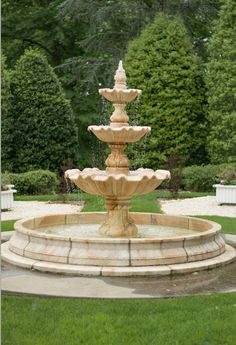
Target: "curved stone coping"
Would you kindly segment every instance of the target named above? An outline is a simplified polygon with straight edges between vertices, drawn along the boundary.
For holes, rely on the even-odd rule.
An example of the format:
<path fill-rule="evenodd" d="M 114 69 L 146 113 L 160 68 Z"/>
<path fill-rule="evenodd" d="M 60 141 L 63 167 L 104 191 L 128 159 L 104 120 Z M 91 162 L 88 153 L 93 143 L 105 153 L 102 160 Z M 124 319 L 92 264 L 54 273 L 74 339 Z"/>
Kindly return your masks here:
<path fill-rule="evenodd" d="M 199 231 L 199 233 L 188 235 L 172 237 L 132 238 L 120 238 L 92 237 L 82 238 L 75 236 L 70 237 L 42 233 L 39 229 L 50 225 L 65 224 L 74 224 L 97 223 L 99 225 L 104 219 L 106 213 L 91 213 L 85 213 L 48 216 L 33 218 L 17 221 L 15 224 L 15 233 L 10 240 L 9 247 L 12 252 L 27 258 L 44 261 L 59 263 L 79 265 L 110 266 L 114 267 L 119 266 L 149 266 L 164 265 L 190 262 L 209 259 L 217 256 L 221 254 L 225 251 L 225 243 L 219 233 L 221 227 L 216 223 L 189 217 L 183 217 L 149 213 L 130 213 L 137 224 L 156 224 L 180 227 Z"/>
<path fill-rule="evenodd" d="M 97 223 L 98 227 L 105 220 L 106 212 L 81 212 L 76 214 L 52 215 L 47 215 L 39 217 L 32 217 L 19 220 L 15 222 L 14 227 L 15 230 L 30 236 L 35 236 L 50 239 L 66 240 L 71 239 L 79 240 L 88 242 L 111 243 L 141 243 L 139 242 L 149 243 L 154 241 L 161 242 L 164 240 L 171 242 L 188 240 L 193 239 L 211 236 L 219 233 L 221 229 L 221 225 L 212 221 L 200 219 L 195 217 L 178 216 L 152 213 L 129 212 L 129 214 L 136 224 L 147 224 L 169 226 L 199 231 L 202 234 L 192 234 L 173 237 L 131 238 L 122 238 L 94 237 L 87 238 L 76 236 L 69 237 L 67 236 L 54 235 L 38 232 L 36 234 L 35 230 L 52 225 L 75 224 L 88 224 Z"/>
<path fill-rule="evenodd" d="M 1 245 L 2 257 L 3 261 L 20 267 L 43 272 L 59 273 L 67 275 L 73 275 L 78 276 L 82 275 L 89 276 L 120 276 L 124 277 L 147 276 L 161 276 L 179 274 L 183 274 L 212 269 L 218 267 L 231 263 L 236 259 L 236 250 L 227 244 L 226 249 L 224 253 L 214 258 L 207 259 L 207 260 L 188 263 L 165 265 L 167 266 L 154 266 L 132 267 L 116 267 L 94 266 L 71 265 L 35 260 L 34 260 L 15 254 L 9 250 L 9 241 Z"/>

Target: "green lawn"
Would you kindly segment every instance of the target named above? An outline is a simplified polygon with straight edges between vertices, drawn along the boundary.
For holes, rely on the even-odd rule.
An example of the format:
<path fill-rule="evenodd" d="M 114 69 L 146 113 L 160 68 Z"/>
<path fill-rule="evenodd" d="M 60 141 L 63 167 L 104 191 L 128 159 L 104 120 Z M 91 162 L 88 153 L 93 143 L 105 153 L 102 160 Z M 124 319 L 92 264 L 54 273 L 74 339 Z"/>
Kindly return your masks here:
<path fill-rule="evenodd" d="M 16 220 L 4 220 L 6 221 L 1 221 L 1 230 L 2 232 L 7 231 L 11 231 L 13 230 L 13 226 Z"/>
<path fill-rule="evenodd" d="M 221 224 L 222 228 L 222 233 L 235 234 L 236 236 L 236 218 L 228 217 L 214 216 L 213 214 L 212 216 L 206 215 L 198 216 L 198 218 L 201 218 L 206 219 L 217 222 L 217 223 Z"/>
<path fill-rule="evenodd" d="M 74 201 L 79 201 L 83 200 L 88 201 L 98 201 L 103 200 L 103 198 L 99 196 L 89 194 L 82 192 L 74 192 L 76 193 L 61 194 L 39 195 L 14 195 L 14 200 L 19 201 Z M 184 192 L 179 192 L 177 198 L 189 198 L 205 196 L 210 195 L 214 195 L 214 193 L 206 192 L 194 192 L 182 191 Z M 171 199 L 173 198 L 172 194 L 168 191 L 164 190 L 157 190 L 148 194 L 147 195 L 151 194 L 156 196 L 156 198 L 164 198 Z M 139 197 L 144 199 L 146 195 Z"/>
<path fill-rule="evenodd" d="M 17 296 L 2 296 L 2 340 L 4 345 L 98 345 L 211 345 L 236 345 L 236 334 L 235 330 L 236 318 L 236 293 L 203 296 L 183 297 L 171 299 L 99 300 L 91 299 L 40 298 Z"/>
<path fill-rule="evenodd" d="M 101 196 L 92 195 L 85 193 L 80 193 L 65 194 L 53 195 L 29 195 L 22 196 L 18 195 L 15 200 L 27 201 L 31 201 L 35 200 L 40 201 L 85 201 L 85 205 L 82 212 L 105 211 L 104 206 L 104 198 Z M 130 210 L 134 212 L 151 212 L 156 213 L 160 212 L 160 205 L 158 201 L 159 198 L 172 198 L 171 193 L 167 191 L 158 190 L 142 196 L 137 196 L 132 199 L 132 207 Z M 223 233 L 227 233 L 236 234 L 236 218 L 225 217 L 215 216 L 203 216 L 198 217 L 212 220 L 221 224 Z M 178 198 L 188 198 L 204 196 L 209 195 L 209 193 L 187 192 L 180 192 Z M 8 231 L 13 230 L 14 219 L 9 221 L 2 221 L 2 231 Z"/>

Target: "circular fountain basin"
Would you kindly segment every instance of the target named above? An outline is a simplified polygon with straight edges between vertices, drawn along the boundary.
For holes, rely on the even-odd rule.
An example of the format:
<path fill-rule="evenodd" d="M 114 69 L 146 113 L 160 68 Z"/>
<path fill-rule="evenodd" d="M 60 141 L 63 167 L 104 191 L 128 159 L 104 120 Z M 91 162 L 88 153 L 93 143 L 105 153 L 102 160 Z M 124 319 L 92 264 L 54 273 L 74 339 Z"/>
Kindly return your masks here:
<path fill-rule="evenodd" d="M 129 213 L 139 228 L 139 237 L 133 238 L 111 238 L 99 236 L 96 231 L 105 218 L 105 212 L 58 215 L 50 215 L 42 217 L 24 219 L 15 223 L 15 232 L 10 241 L 6 243 L 3 252 L 3 259 L 13 264 L 38 270 L 64 273 L 102 275 L 110 276 L 115 275 L 121 276 L 166 274 L 177 273 L 183 273 L 211 268 L 233 260 L 236 255 L 236 250 L 226 245 L 219 232 L 221 228 L 219 224 L 213 222 L 190 217 L 145 213 Z"/>

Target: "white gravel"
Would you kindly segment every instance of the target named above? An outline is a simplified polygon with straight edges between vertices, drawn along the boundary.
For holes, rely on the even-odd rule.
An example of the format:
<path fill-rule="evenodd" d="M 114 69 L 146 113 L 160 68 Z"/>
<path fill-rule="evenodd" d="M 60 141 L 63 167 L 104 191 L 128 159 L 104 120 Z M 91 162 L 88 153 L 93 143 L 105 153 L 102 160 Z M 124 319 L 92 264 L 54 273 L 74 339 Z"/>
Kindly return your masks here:
<path fill-rule="evenodd" d="M 1 212 L 1 219 L 3 220 L 18 219 L 38 216 L 45 215 L 53 214 L 76 213 L 80 212 L 82 208 L 82 206 L 70 204 L 62 204 L 58 203 L 58 204 L 55 203 L 51 204 L 46 202 L 36 201 L 14 201 L 13 205 L 13 209 L 9 211 L 5 211 Z"/>
<path fill-rule="evenodd" d="M 161 200 L 161 207 L 163 212 L 165 213 L 177 215 L 215 215 L 232 217 L 236 217 L 236 205 L 218 205 L 214 196 L 207 196 L 205 197 L 200 197 L 187 199 L 173 200 Z M 1 213 L 1 220 L 19 219 L 38 216 L 52 214 L 76 213 L 81 212 L 82 206 L 71 204 L 65 204 L 55 203 L 51 204 L 46 202 L 32 201 L 14 201 L 14 206 L 13 210 L 9 211 L 5 211 Z"/>
<path fill-rule="evenodd" d="M 236 205 L 219 205 L 217 204 L 215 196 L 207 196 L 205 197 L 201 197 L 185 199 L 173 200 L 161 200 L 161 208 L 164 213 L 176 215 L 216 215 L 221 216 L 236 217 Z"/>

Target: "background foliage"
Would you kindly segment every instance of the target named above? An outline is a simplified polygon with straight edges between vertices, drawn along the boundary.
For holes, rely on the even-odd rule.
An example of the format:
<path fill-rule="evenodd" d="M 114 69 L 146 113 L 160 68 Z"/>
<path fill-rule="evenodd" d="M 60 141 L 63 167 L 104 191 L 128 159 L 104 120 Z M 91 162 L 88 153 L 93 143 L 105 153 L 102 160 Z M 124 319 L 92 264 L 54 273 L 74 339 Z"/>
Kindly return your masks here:
<path fill-rule="evenodd" d="M 6 139 L 7 144 L 6 147 L 10 148 L 6 160 L 11 162 L 11 167 L 13 172 L 26 172 L 24 171 L 40 168 L 55 171 L 63 164 L 69 160 L 76 160 L 78 147 L 77 136 L 77 131 L 71 107 L 62 90 L 59 80 L 45 58 L 40 51 L 31 49 L 26 51 L 16 64 L 16 67 L 12 73 L 11 82 L 12 101 L 8 118 L 8 130 L 10 134 Z M 3 162 L 3 172 L 4 170 L 5 160 Z"/>
<path fill-rule="evenodd" d="M 79 151 L 79 165 L 81 169 L 87 166 L 95 165 L 100 166 L 103 160 L 104 152 L 103 145 L 99 144 L 96 138 L 87 132 L 87 125 L 102 123 L 111 111 L 101 100 L 97 91 L 99 87 L 113 87 L 113 76 L 119 60 L 125 56 L 129 43 L 140 35 L 147 25 L 151 24 L 157 14 L 163 13 L 181 18 L 186 28 L 185 33 L 188 37 L 189 46 L 202 60 L 202 64 L 208 61 L 209 67 L 203 66 L 203 71 L 209 71 L 209 80 L 207 77 L 208 92 L 210 104 L 210 123 L 212 130 L 208 146 L 211 162 L 235 161 L 234 150 L 234 139 L 230 140 L 226 139 L 232 136 L 231 130 L 235 120 L 235 116 L 229 108 L 227 104 L 229 98 L 234 101 L 234 97 L 230 92 L 230 85 L 235 82 L 229 74 L 230 59 L 228 53 L 224 55 L 224 62 L 228 60 L 224 67 L 211 67 L 211 60 L 218 56 L 217 64 L 221 63 L 219 57 L 222 51 L 226 52 L 230 45 L 234 49 L 235 31 L 230 34 L 235 20 L 235 0 L 205 0 L 91 0 L 42 0 L 22 0 L 18 1 L 8 0 L 2 0 L 2 46 L 8 70 L 14 69 L 17 61 L 27 48 L 39 48 L 46 56 L 60 80 L 67 96 L 71 101 L 76 123 L 78 129 Z M 223 117 L 217 121 L 216 131 L 214 116 L 214 103 L 218 96 L 213 97 L 215 82 L 215 78 L 221 79 L 223 85 L 230 77 L 231 83 L 226 83 L 226 91 L 217 91 L 220 96 L 217 101 L 221 103 Z M 212 35 L 212 22 L 216 20 L 216 36 L 217 26 L 221 26 L 222 35 L 214 49 L 214 36 L 208 51 L 207 47 Z M 189 152 L 192 160 L 187 160 L 186 164 L 201 163 L 206 163 L 208 159 L 203 150 L 200 157 L 193 156 L 193 152 Z M 225 8 L 230 4 L 231 8 L 227 15 L 223 15 L 219 10 L 223 3 Z M 217 132 L 221 134 L 220 145 L 215 145 Z M 202 117 L 208 117 L 208 108 L 202 108 Z M 199 149 L 205 139 L 200 135 L 197 145 Z M 225 34 L 230 36 L 227 47 L 227 39 L 222 38 Z M 156 143 L 155 150 L 161 150 Z M 6 169 L 12 170 L 10 163 Z M 212 155 L 219 149 L 217 156 Z M 221 24 L 217 24 L 220 15 Z M 233 61 L 233 50 L 230 55 Z M 203 77 L 199 75 L 199 81 Z M 200 84 L 204 87 L 201 80 Z"/>
<path fill-rule="evenodd" d="M 8 70 L 6 68 L 5 57 L 2 53 L 1 58 L 1 137 L 2 151 L 1 162 L 5 169 L 11 170 L 11 163 L 8 159 L 10 151 L 10 147 L 8 145 L 8 141 L 10 136 L 9 127 L 10 105 L 11 101 L 10 80 L 10 74 Z"/>
<path fill-rule="evenodd" d="M 205 90 L 200 63 L 197 57 L 193 52 L 185 28 L 181 19 L 175 18 L 163 14 L 157 16 L 154 22 L 143 30 L 140 36 L 130 44 L 125 59 L 129 83 L 132 87 L 144 89 L 139 114 L 136 119 L 137 125 L 150 125 L 152 129 L 151 135 L 147 141 L 145 158 L 143 164 L 148 167 L 164 166 L 169 156 L 174 153 L 183 159 L 186 165 L 204 162 L 206 154 L 204 150 L 206 133 Z M 140 165 L 140 157 L 139 153 L 141 142 L 133 149 L 133 158 Z"/>
<path fill-rule="evenodd" d="M 2 174 L 2 184 L 6 185 L 7 184 L 13 184 L 18 194 L 27 194 L 31 195 L 40 194 L 46 194 L 53 193 L 57 192 L 59 185 L 59 181 L 56 174 L 47 170 L 39 170 L 29 171 L 25 173 L 8 173 Z"/>
<path fill-rule="evenodd" d="M 236 4 L 235 0 L 225 0 L 219 14 L 219 19 L 216 23 L 213 35 L 209 45 L 209 61 L 207 65 L 207 76 L 208 96 L 209 106 L 210 134 L 208 140 L 208 150 L 212 163 L 232 162 L 236 162 Z"/>

